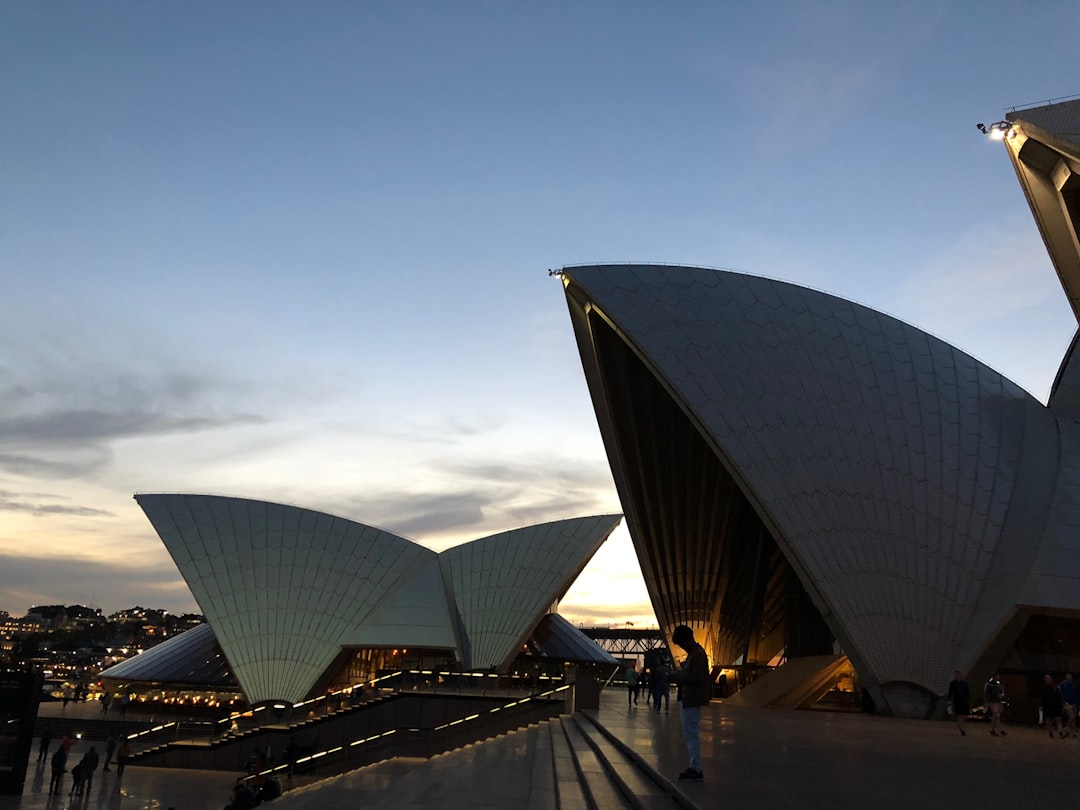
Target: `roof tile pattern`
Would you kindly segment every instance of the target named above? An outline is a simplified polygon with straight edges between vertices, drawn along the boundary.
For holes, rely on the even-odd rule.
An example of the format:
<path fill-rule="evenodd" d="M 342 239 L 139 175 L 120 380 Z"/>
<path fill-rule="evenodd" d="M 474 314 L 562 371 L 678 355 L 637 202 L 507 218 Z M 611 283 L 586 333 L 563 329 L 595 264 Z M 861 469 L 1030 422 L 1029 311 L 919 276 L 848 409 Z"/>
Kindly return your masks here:
<path fill-rule="evenodd" d="M 440 556 L 444 571 L 450 583 L 468 642 L 468 663 L 472 669 L 498 668 L 509 662 L 553 603 L 563 595 L 588 561 L 621 520 L 620 515 L 605 515 L 551 522 L 500 533 L 446 550 Z"/>
<path fill-rule="evenodd" d="M 305 699 L 344 647 L 403 645 L 455 650 L 465 668 L 490 668 L 510 662 L 525 639 L 619 523 L 621 514 L 569 519 L 512 530 L 437 553 L 391 533 L 336 516 L 297 507 L 239 498 L 184 494 L 138 494 L 136 498 L 166 546 L 200 606 L 250 704 Z"/>
<path fill-rule="evenodd" d="M 339 653 L 344 639 L 416 562 L 435 557 L 435 553 L 393 534 L 338 517 L 301 508 L 247 499 L 181 494 L 146 494 L 135 496 L 165 544 L 215 633 L 240 685 L 251 703 L 273 700 L 299 701 Z"/>
<path fill-rule="evenodd" d="M 673 393 L 765 513 L 786 555 L 796 557 L 808 588 L 845 649 L 854 649 L 878 682 L 913 682 L 937 693 L 943 674 L 951 671 L 986 582 L 1015 490 L 1026 430 L 1054 436 L 1055 424 L 1041 404 L 1006 378 L 953 347 L 909 325 L 864 306 L 795 285 L 730 272 L 671 266 L 589 266 L 564 268 L 568 294 L 583 296 L 607 319 Z"/>
<path fill-rule="evenodd" d="M 169 639 L 100 673 L 102 677 L 123 681 L 151 680 L 173 684 L 228 686 L 235 688 L 235 683 L 210 625 L 204 623 Z"/>

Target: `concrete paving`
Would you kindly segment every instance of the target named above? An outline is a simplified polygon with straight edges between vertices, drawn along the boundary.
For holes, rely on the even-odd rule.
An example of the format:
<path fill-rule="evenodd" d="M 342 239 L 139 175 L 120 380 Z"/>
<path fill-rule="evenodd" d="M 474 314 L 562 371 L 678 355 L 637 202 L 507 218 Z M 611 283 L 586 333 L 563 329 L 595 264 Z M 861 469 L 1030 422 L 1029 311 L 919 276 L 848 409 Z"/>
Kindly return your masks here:
<path fill-rule="evenodd" d="M 622 689 L 603 694 L 600 711 L 590 713 L 608 732 L 703 810 L 742 808 L 896 808 L 1002 806 L 1072 806 L 1080 790 L 1080 739 L 1050 739 L 1045 731 L 1030 727 L 1008 727 L 1008 737 L 991 737 L 985 723 L 969 723 L 966 737 L 961 737 L 952 723 L 893 719 L 854 714 L 745 708 L 714 702 L 702 712 L 703 784 L 678 783 L 675 776 L 687 766 L 676 702 L 669 713 L 657 713 L 643 702 L 628 710 Z M 428 760 L 392 760 L 288 793 L 271 805 L 284 810 L 345 807 L 430 808 L 554 807 L 551 739 L 539 727 Z M 49 800 L 47 768 L 32 768 L 23 797 L 0 797 L 0 809 L 132 808 L 221 810 L 237 774 L 130 767 L 119 790 L 113 773 L 97 773 L 91 795 L 76 804 L 64 795 Z M 80 741 L 73 752 L 77 758 L 88 745 Z"/>
<path fill-rule="evenodd" d="M 876 808 L 1074 806 L 1080 790 L 1080 739 L 1050 739 L 1045 731 L 1031 727 L 1009 727 L 1007 737 L 991 737 L 987 723 L 968 723 L 967 735 L 962 737 L 951 722 L 909 720 L 843 713 L 742 708 L 715 702 L 703 710 L 701 725 L 704 783 L 677 783 L 677 774 L 688 766 L 676 702 L 669 713 L 657 713 L 642 702 L 635 709 L 607 694 L 595 716 L 600 723 L 703 810 L 746 808 Z"/>
<path fill-rule="evenodd" d="M 72 784 L 70 774 L 65 776 L 62 791 L 55 795 L 48 795 L 50 772 L 47 763 L 39 767 L 31 763 L 22 797 L 0 796 L 0 810 L 158 810 L 221 810 L 229 800 L 237 774 L 212 771 L 194 771 L 128 766 L 121 781 L 114 771 L 102 773 L 100 767 L 95 775 L 91 790 L 84 797 L 69 797 Z M 76 760 L 88 746 L 76 746 L 71 750 Z"/>

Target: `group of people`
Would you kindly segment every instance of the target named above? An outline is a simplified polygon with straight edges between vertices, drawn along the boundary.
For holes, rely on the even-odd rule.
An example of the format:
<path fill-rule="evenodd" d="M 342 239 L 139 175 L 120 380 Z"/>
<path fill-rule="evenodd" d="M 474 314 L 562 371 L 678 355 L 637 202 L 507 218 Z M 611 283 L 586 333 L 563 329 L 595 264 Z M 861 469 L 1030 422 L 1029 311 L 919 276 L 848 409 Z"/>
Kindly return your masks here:
<path fill-rule="evenodd" d="M 971 690 L 961 672 L 957 669 L 947 691 L 947 710 L 953 718 L 961 735 L 966 736 L 965 724 L 971 712 Z M 1002 724 L 1002 719 L 1005 703 L 1005 691 L 997 674 L 991 674 L 983 686 L 983 698 L 985 710 L 991 720 L 990 735 L 995 736 L 1008 736 Z"/>
<path fill-rule="evenodd" d="M 643 689 L 646 693 L 646 705 L 652 704 L 656 711 L 660 711 L 662 701 L 666 710 L 669 710 L 670 698 L 671 671 L 666 664 L 660 662 L 638 674 L 636 662 L 627 667 L 625 674 L 628 690 L 628 707 L 638 705 L 640 693 Z"/>
<path fill-rule="evenodd" d="M 1077 736 L 1077 705 L 1080 694 L 1071 674 L 1067 673 L 1059 683 L 1055 684 L 1052 675 L 1046 674 L 1040 687 L 1038 697 L 1039 707 L 1041 715 L 1040 721 L 1045 727 L 1050 737 L 1063 739 L 1069 736 Z"/>
<path fill-rule="evenodd" d="M 50 758 L 49 749 L 52 738 L 52 730 L 46 726 L 40 737 L 37 761 L 38 767 L 43 767 L 46 761 L 49 762 L 51 773 L 48 794 L 62 794 L 64 775 L 70 771 L 73 783 L 70 792 L 71 796 L 82 796 L 92 789 L 93 777 L 101 761 L 96 745 L 92 745 L 72 768 L 68 768 L 72 748 L 75 744 L 75 739 L 70 732 L 65 734 Z M 131 755 L 130 745 L 125 737 L 118 742 L 115 737 L 111 736 L 106 740 L 103 772 L 109 772 L 114 752 L 116 756 L 118 786 Z"/>
<path fill-rule="evenodd" d="M 1046 673 L 1038 690 L 1037 699 L 1040 714 L 1039 723 L 1045 727 L 1050 737 L 1062 739 L 1068 736 L 1077 736 L 1077 720 L 1080 691 L 1071 674 L 1066 674 L 1060 682 L 1055 684 L 1053 676 Z M 966 736 L 965 723 L 971 711 L 971 695 L 969 686 L 960 671 L 956 671 L 947 691 L 947 709 L 954 719 L 960 734 Z M 997 674 L 992 674 L 983 686 L 984 709 L 991 721 L 990 732 L 991 736 L 1008 736 L 1002 724 L 1002 717 L 1006 701 L 1004 688 Z"/>

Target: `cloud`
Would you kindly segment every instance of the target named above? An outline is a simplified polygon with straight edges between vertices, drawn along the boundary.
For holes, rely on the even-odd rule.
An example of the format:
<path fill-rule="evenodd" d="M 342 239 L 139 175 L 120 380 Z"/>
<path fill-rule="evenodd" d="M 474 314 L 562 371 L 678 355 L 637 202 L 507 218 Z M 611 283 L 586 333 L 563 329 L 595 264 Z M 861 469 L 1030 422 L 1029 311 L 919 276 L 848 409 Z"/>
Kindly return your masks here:
<path fill-rule="evenodd" d="M 39 558 L 0 553 L 0 571 L 4 572 L 0 586 L 0 608 L 17 615 L 36 604 L 82 604 L 93 607 L 100 607 L 107 613 L 138 604 L 163 608 L 176 614 L 196 609 L 194 600 L 176 569 L 167 558 L 154 564 L 131 565 L 122 557 L 106 560 L 70 559 L 60 566 L 55 559 Z M 147 605 L 148 598 L 159 594 L 165 604 Z"/>
<path fill-rule="evenodd" d="M 342 494 L 337 497 L 321 499 L 316 507 L 365 523 L 377 525 L 409 539 L 420 539 L 439 545 L 448 540 L 464 541 L 531 524 L 581 515 L 618 512 L 619 508 L 609 471 L 602 460 L 586 462 L 561 458 L 536 457 L 528 463 L 455 461 L 436 464 L 439 476 L 414 490 L 369 490 L 359 495 Z"/>
<path fill-rule="evenodd" d="M 1007 316 L 1031 310 L 1041 305 L 1061 298 L 1061 288 L 1054 273 L 1048 272 L 1046 254 L 1038 233 L 1026 216 L 982 221 L 961 234 L 941 252 L 908 274 L 897 294 L 898 304 L 922 328 L 943 334 L 951 330 L 964 330 L 976 325 L 997 323 Z"/>
<path fill-rule="evenodd" d="M 21 493 L 6 491 L 0 491 L 0 511 L 24 513 L 36 516 L 59 515 L 67 515 L 81 517 L 110 517 L 114 514 L 106 510 L 84 506 L 53 503 L 41 503 L 40 500 L 53 500 L 57 499 L 66 500 L 59 496 L 53 496 L 40 493 Z M 40 502 L 31 502 L 30 497 Z"/>
<path fill-rule="evenodd" d="M 849 5 L 837 7 L 791 3 L 773 13 L 786 19 L 792 35 L 772 47 L 760 49 L 761 59 L 739 61 L 721 51 L 699 54 L 691 61 L 694 67 L 743 97 L 758 113 L 743 119 L 742 125 L 748 127 L 750 121 L 761 121 L 756 140 L 762 151 L 792 151 L 813 149 L 827 140 L 844 121 L 879 96 L 884 86 L 896 81 L 907 66 L 907 56 L 931 34 L 945 10 L 929 7 L 914 15 L 906 9 Z M 772 37 L 774 32 L 751 32 L 748 36 Z"/>
<path fill-rule="evenodd" d="M 81 477 L 105 466 L 112 458 L 111 452 L 106 447 L 88 447 L 84 448 L 65 448 L 62 457 L 50 459 L 43 455 L 32 455 L 13 453 L 0 453 L 0 468 L 19 475 L 29 477 L 55 478 L 59 479 Z"/>
<path fill-rule="evenodd" d="M 90 474 L 107 466 L 113 458 L 110 443 L 120 439 L 201 432 L 241 425 L 266 423 L 266 416 L 238 410 L 227 403 L 239 398 L 241 392 L 235 383 L 224 383 L 209 376 L 197 380 L 190 375 L 153 373 L 144 376 L 122 373 L 88 379 L 75 375 L 59 386 L 56 380 L 33 381 L 33 372 L 24 379 L 11 380 L 9 371 L 0 382 L 0 399 L 11 404 L 0 418 L 0 468 L 22 475 L 52 478 L 68 478 Z"/>
<path fill-rule="evenodd" d="M 115 411 L 82 409 L 76 410 L 65 409 L 39 414 L 18 415 L 0 419 L 0 442 L 7 441 L 50 444 L 77 442 L 92 442 L 150 434 L 159 435 L 180 432 L 194 432 L 241 424 L 262 423 L 264 419 L 252 414 L 239 414 L 214 417 L 205 415 L 191 416 L 165 413 L 149 409 L 129 409 Z"/>

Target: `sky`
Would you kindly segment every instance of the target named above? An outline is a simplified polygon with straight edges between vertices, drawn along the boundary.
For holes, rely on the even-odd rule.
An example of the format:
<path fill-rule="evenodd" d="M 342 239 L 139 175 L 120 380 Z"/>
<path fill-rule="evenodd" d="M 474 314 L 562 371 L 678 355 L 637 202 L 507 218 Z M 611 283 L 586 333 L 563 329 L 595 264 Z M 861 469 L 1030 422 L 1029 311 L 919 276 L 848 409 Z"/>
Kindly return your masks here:
<path fill-rule="evenodd" d="M 1075 2 L 637 2 L 98 2 L 0 3 L 0 609 L 19 616 L 34 604 L 81 603 L 111 612 L 137 604 L 183 613 L 198 608 L 132 493 L 204 492 L 273 500 L 324 510 L 389 530 L 438 550 L 507 529 L 559 518 L 621 511 L 584 380 L 561 285 L 547 270 L 578 262 L 651 261 L 727 268 L 809 286 L 882 310 L 947 340 L 1003 373 L 1043 402 L 1076 326 L 1006 153 L 975 130 L 1011 108 L 1080 93 L 1080 57 L 1052 33 L 1075 22 Z M 562 601 L 561 613 L 582 625 L 644 626 L 655 622 L 625 525 L 606 543 Z"/>

